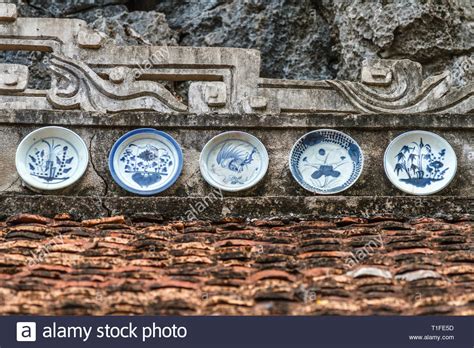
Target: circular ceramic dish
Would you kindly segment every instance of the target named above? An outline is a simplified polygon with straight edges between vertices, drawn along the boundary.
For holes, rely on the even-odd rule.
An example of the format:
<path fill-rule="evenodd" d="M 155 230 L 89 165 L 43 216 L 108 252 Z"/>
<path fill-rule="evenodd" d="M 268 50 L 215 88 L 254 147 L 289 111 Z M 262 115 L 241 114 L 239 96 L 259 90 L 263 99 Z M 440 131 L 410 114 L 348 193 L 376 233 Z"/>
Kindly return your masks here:
<path fill-rule="evenodd" d="M 121 187 L 130 192 L 142 195 L 152 195 L 163 191 L 170 187 L 178 178 L 181 172 L 183 164 L 183 157 L 181 149 L 178 143 L 168 134 L 154 129 L 146 128 L 131 131 L 125 134 L 115 142 L 111 150 L 109 157 L 109 168 L 113 178 Z"/>
<path fill-rule="evenodd" d="M 247 189 L 255 185 L 263 178 L 267 171 L 269 161 L 268 154 L 263 144 L 254 136 L 244 132 L 236 131 L 231 131 L 219 134 L 210 140 L 204 147 L 200 156 L 200 169 L 203 177 L 213 187 L 226 191 L 234 192 Z"/>
<path fill-rule="evenodd" d="M 403 191 L 411 194 L 420 195 L 427 195 L 435 193 L 441 190 L 447 186 L 455 176 L 457 165 L 457 159 L 454 151 L 448 142 L 443 138 L 436 134 L 425 131 L 416 130 L 404 133 L 395 138 L 388 146 L 385 152 L 384 159 L 384 166 L 385 172 L 390 181 L 398 188 Z"/>
<path fill-rule="evenodd" d="M 347 189 L 356 182 L 362 172 L 364 159 L 360 148 L 356 141 L 344 133 L 335 130 L 327 129 L 321 129 L 306 134 L 299 139 L 294 145 L 290 153 L 289 160 L 290 171 L 297 182 L 305 189 L 315 193 L 324 194 L 333 194 L 343 191 Z"/>
<path fill-rule="evenodd" d="M 35 189 L 44 190 L 57 190 L 70 186 L 79 180 L 85 172 L 88 164 L 89 156 L 87 147 L 82 138 L 72 131 L 62 127 L 51 126 L 37 129 L 26 136 L 19 145 L 16 152 L 16 167 L 20 176 L 27 185 Z"/>

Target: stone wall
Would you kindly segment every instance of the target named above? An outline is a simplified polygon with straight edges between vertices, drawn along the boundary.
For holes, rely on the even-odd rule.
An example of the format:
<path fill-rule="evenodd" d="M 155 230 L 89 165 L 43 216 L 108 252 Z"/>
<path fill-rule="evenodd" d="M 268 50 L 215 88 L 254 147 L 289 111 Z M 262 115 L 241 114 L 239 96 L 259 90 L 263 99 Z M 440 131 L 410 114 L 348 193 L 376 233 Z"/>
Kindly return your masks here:
<path fill-rule="evenodd" d="M 4 199 L 0 211 L 5 215 L 24 212 L 32 212 L 50 215 L 72 209 L 82 218 L 122 213 L 186 219 L 192 217 L 219 219 L 226 216 L 255 217 L 296 217 L 356 215 L 373 216 L 379 214 L 392 214 L 408 216 L 430 215 L 443 216 L 462 215 L 472 211 L 474 168 L 472 159 L 474 148 L 472 115 L 427 114 L 388 116 L 383 114 L 365 115 L 246 115 L 233 114 L 223 115 L 169 115 L 147 112 L 124 112 L 119 114 L 107 115 L 70 111 L 26 111 L 1 111 L 0 116 L 0 141 L 3 150 L 0 154 L 3 171 L 0 181 L 1 195 Z M 167 132 L 175 138 L 184 150 L 184 165 L 182 175 L 171 188 L 153 197 L 141 198 L 121 189 L 113 180 L 108 169 L 108 154 L 114 142 L 127 131 L 140 127 L 153 127 Z M 365 156 L 364 172 L 353 186 L 338 196 L 317 196 L 303 189 L 292 177 L 288 167 L 288 155 L 294 142 L 309 130 L 333 127 L 349 134 L 360 144 Z M 30 131 L 48 124 L 65 126 L 77 132 L 89 145 L 90 161 L 87 173 L 78 184 L 59 192 L 38 194 L 23 185 L 16 171 L 14 162 L 16 146 Z M 383 170 L 383 154 L 390 141 L 400 133 L 415 129 L 423 129 L 435 132 L 446 138 L 454 148 L 458 161 L 457 174 L 449 186 L 435 196 L 423 197 L 410 196 L 400 191 L 389 182 Z M 242 130 L 257 136 L 267 148 L 270 158 L 269 169 L 263 181 L 248 191 L 236 193 L 217 192 L 204 181 L 199 170 L 199 154 L 206 142 L 215 135 L 228 130 Z M 208 203 L 204 211 L 199 212 L 197 207 L 203 200 Z"/>
<path fill-rule="evenodd" d="M 132 1 L 68 2 L 46 2 L 34 0 L 17 5 L 0 3 L 0 131 L 2 174 L 0 178 L 0 211 L 3 216 L 24 212 L 52 215 L 62 212 L 74 213 L 82 218 L 121 214 L 173 219 L 247 217 L 313 218 L 317 216 L 374 216 L 391 214 L 405 218 L 426 215 L 448 218 L 472 213 L 474 88 L 471 61 L 472 40 L 468 40 L 472 18 L 471 6 L 463 2 L 448 2 L 443 5 L 396 2 L 327 2 L 316 3 L 272 2 L 265 6 L 256 1 L 170 3 L 146 1 L 148 12 L 134 10 L 143 9 L 144 3 Z M 113 143 L 129 129 L 151 127 L 168 132 L 181 144 L 184 152 L 184 170 L 178 181 L 168 190 L 154 197 L 140 198 L 124 191 L 115 184 L 108 171 L 107 158 Z M 301 188 L 293 179 L 288 168 L 288 154 L 295 141 L 309 130 L 328 128 L 343 130 L 359 143 L 365 155 L 365 168 L 359 180 L 341 195 L 328 197 L 314 195 Z M 17 145 L 28 132 L 46 125 L 66 126 L 81 135 L 89 146 L 90 158 L 89 169 L 80 183 L 61 192 L 39 193 L 25 187 L 15 171 L 14 158 Z M 453 182 L 443 191 L 431 197 L 413 197 L 402 193 L 390 184 L 383 171 L 383 153 L 390 141 L 402 132 L 417 129 L 430 130 L 443 136 L 453 147 L 458 159 L 458 171 Z M 200 176 L 198 158 L 204 144 L 215 135 L 226 130 L 243 130 L 258 136 L 270 153 L 270 167 L 265 179 L 248 192 L 221 195 L 209 204 L 216 194 Z M 184 47 L 180 44 L 203 45 L 207 47 Z M 301 80 L 280 79 L 293 76 L 305 78 Z M 39 65 L 34 62 L 35 57 L 45 58 Z M 322 81 L 306 78 L 335 78 Z M 46 16 L 83 18 L 40 18 Z M 338 52 L 332 57 L 327 48 Z M 263 55 L 257 50 L 244 47 L 262 48 Z M 215 45 L 245 48 L 210 47 Z M 25 62 L 25 51 L 31 52 Z"/>

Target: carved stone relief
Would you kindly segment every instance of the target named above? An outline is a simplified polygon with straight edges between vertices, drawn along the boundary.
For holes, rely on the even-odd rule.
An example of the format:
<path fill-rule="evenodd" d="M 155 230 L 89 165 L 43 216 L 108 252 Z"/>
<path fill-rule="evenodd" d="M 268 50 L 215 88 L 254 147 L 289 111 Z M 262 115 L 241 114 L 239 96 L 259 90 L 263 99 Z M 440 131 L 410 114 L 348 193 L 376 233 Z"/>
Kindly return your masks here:
<path fill-rule="evenodd" d="M 423 79 L 421 64 L 407 60 L 372 60 L 363 65 L 360 82 L 344 81 L 311 81 L 268 79 L 260 78 L 260 52 L 250 49 L 136 46 L 117 46 L 102 33 L 89 29 L 85 21 L 73 19 L 17 18 L 16 5 L 2 3 L 0 7 L 0 50 L 46 51 L 51 53 L 49 64 L 52 79 L 51 88 L 47 90 L 27 89 L 28 67 L 15 64 L 0 64 L 0 108 L 11 109 L 68 109 L 101 112 L 105 113 L 132 110 L 150 110 L 169 113 L 230 113 L 234 112 L 249 113 L 418 113 L 424 112 L 467 113 L 473 110 L 473 82 L 459 89 L 452 86 L 448 72 Z M 167 89 L 163 81 L 190 81 L 187 102 L 183 101 Z"/>

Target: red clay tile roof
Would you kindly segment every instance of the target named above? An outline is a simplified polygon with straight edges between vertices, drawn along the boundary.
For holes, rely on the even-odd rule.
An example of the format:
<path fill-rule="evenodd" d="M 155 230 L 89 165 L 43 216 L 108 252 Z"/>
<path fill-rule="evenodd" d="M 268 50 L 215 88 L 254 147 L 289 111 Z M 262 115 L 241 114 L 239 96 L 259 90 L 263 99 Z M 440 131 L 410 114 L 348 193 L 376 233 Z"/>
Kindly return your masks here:
<path fill-rule="evenodd" d="M 473 224 L 471 220 L 446 221 L 428 218 L 407 221 L 385 218 L 365 219 L 348 217 L 335 220 L 303 221 L 259 220 L 255 221 L 231 220 L 216 222 L 163 222 L 129 221 L 122 216 L 74 222 L 66 213 L 52 219 L 34 215 L 17 215 L 0 223 L 0 313 L 56 315 L 157 314 L 200 315 L 213 314 L 241 315 L 376 314 L 402 314 L 407 315 L 432 314 L 474 315 L 474 257 L 472 251 Z"/>

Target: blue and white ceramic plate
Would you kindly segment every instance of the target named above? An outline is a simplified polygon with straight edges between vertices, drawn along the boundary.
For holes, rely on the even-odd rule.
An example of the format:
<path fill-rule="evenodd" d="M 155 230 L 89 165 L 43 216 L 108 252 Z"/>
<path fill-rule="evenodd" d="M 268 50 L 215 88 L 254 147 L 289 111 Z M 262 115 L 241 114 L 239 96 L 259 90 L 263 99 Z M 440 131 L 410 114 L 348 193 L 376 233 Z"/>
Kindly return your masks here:
<path fill-rule="evenodd" d="M 42 190 L 57 190 L 70 186 L 79 180 L 85 172 L 88 164 L 89 156 L 87 147 L 82 138 L 72 131 L 62 127 L 51 126 L 38 129 L 30 133 L 22 140 L 17 149 L 16 154 L 16 167 L 20 176 L 26 184 L 32 188 Z"/>
<path fill-rule="evenodd" d="M 457 165 L 457 159 L 454 151 L 448 142 L 443 138 L 438 135 L 431 132 L 417 130 L 404 133 L 395 138 L 386 149 L 384 157 L 384 164 L 385 172 L 390 181 L 398 188 L 403 191 L 411 194 L 420 195 L 427 195 L 435 193 L 441 190 L 447 186 L 455 176 Z"/>
<path fill-rule="evenodd" d="M 121 187 L 130 192 L 142 195 L 152 195 L 161 192 L 165 190 L 175 183 L 181 172 L 183 164 L 183 157 L 181 149 L 177 142 L 168 134 L 154 129 L 146 128 L 133 130 L 127 133 L 117 140 L 113 146 L 109 156 L 109 168 L 113 178 Z"/>
<path fill-rule="evenodd" d="M 218 135 L 211 139 L 204 147 L 200 156 L 200 169 L 203 177 L 211 186 L 226 191 L 234 192 L 247 189 L 255 185 L 263 178 L 267 171 L 269 161 L 268 154 L 263 144 L 254 136 L 244 132 L 236 131 L 230 131 Z"/>
<path fill-rule="evenodd" d="M 324 194 L 334 194 L 343 191 L 347 189 L 356 182 L 362 172 L 364 159 L 362 151 L 356 141 L 344 133 L 335 130 L 327 129 L 323 129 L 310 132 L 301 137 L 294 145 L 290 153 L 289 162 L 290 171 L 297 182 L 305 189 L 315 193 Z"/>

